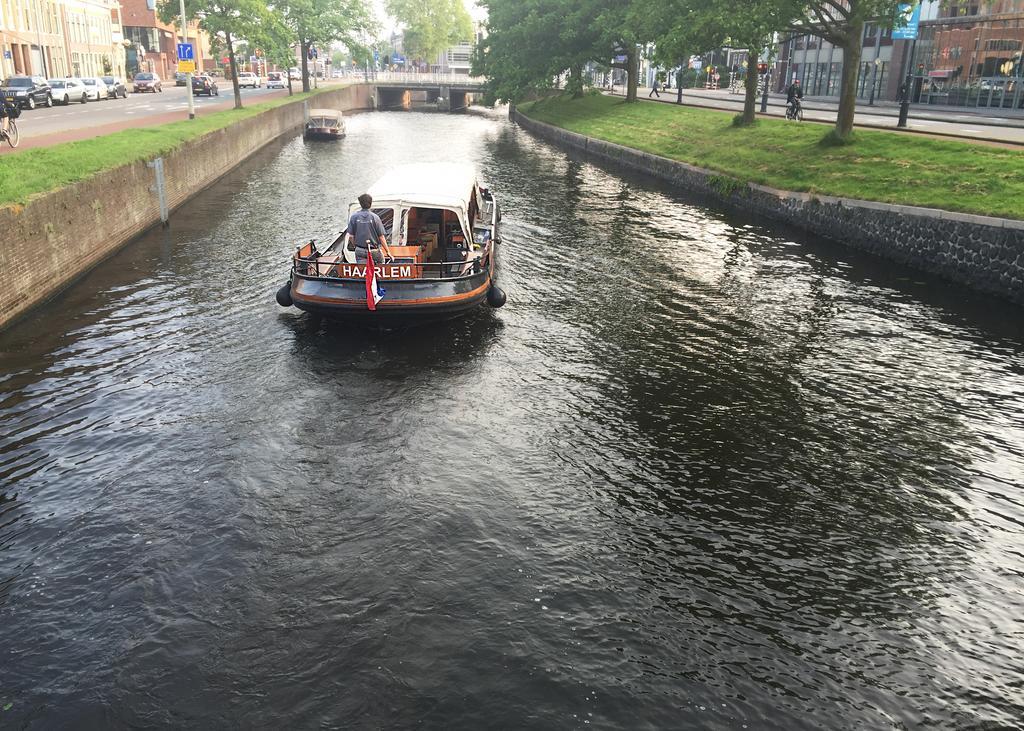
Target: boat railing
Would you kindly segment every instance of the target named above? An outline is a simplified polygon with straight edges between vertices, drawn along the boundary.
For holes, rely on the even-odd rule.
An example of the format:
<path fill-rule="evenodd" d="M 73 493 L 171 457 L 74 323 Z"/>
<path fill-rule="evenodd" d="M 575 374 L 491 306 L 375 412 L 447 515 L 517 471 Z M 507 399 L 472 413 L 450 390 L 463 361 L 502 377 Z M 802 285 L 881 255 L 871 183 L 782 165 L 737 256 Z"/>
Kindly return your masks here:
<path fill-rule="evenodd" d="M 383 269 L 386 275 L 390 267 L 408 268 L 412 271 L 417 271 L 419 276 L 383 277 L 384 280 L 396 281 L 409 280 L 451 280 L 471 277 L 485 270 L 489 263 L 489 253 L 475 259 L 438 262 L 417 262 L 399 258 L 394 261 L 375 265 L 379 270 Z M 353 266 L 353 263 L 334 259 L 311 255 L 303 256 L 301 251 L 292 259 L 292 270 L 294 274 L 307 279 L 352 281 L 363 277 L 341 277 L 339 268 L 345 265 Z M 364 266 L 363 262 L 354 266 Z M 436 271 L 436 276 L 430 276 Z"/>

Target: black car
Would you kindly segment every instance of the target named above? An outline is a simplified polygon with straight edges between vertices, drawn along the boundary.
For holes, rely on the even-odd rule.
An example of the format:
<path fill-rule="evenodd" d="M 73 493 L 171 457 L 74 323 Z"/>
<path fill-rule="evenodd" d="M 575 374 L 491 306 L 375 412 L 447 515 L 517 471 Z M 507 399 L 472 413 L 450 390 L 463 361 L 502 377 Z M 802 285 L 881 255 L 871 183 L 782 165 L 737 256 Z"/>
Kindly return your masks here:
<path fill-rule="evenodd" d="M 204 75 L 192 76 L 192 91 L 194 95 L 203 94 L 210 96 L 219 95 L 219 91 L 217 83 L 211 77 Z"/>
<path fill-rule="evenodd" d="M 113 76 L 102 76 L 101 79 L 108 89 L 109 98 L 116 99 L 117 97 L 126 98 L 127 96 L 127 88 L 124 80 Z"/>
<path fill-rule="evenodd" d="M 53 106 L 50 86 L 43 77 L 14 76 L 9 78 L 0 85 L 0 93 L 11 103 L 15 103 L 24 108 L 33 109 L 38 105 Z"/>
<path fill-rule="evenodd" d="M 174 77 L 176 86 L 185 86 L 187 82 L 187 73 L 178 71 L 180 72 L 175 72 Z"/>

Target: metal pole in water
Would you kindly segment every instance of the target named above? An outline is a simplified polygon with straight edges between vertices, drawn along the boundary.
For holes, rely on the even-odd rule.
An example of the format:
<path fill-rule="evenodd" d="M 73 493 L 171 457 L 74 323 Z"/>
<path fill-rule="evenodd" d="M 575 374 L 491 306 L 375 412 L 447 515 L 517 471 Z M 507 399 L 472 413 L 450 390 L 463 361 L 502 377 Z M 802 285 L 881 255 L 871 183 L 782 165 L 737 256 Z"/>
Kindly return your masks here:
<path fill-rule="evenodd" d="M 166 190 L 163 160 L 161 156 L 146 164 L 155 171 L 155 186 L 149 190 L 157 193 L 160 217 L 161 222 L 164 227 L 168 224 L 169 216 L 166 194 Z"/>

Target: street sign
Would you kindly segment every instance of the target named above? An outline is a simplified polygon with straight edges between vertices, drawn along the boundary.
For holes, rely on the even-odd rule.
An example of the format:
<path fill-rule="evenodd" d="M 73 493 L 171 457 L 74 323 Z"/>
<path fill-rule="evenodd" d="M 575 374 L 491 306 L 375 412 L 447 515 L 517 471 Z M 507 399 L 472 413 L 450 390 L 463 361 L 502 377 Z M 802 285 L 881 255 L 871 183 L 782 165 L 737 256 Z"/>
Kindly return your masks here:
<path fill-rule="evenodd" d="M 185 73 L 194 73 L 196 66 L 194 61 L 179 61 L 177 65 L 177 71 Z"/>
<path fill-rule="evenodd" d="M 5 59 L 12 59 L 12 51 L 8 50 L 4 50 L 3 55 Z"/>
<path fill-rule="evenodd" d="M 921 3 L 899 3 L 897 11 L 896 25 L 891 35 L 893 40 L 917 40 L 921 13 Z"/>
<path fill-rule="evenodd" d="M 698 56 L 693 56 L 690 60 L 690 68 L 694 70 L 699 70 L 702 66 L 702 58 Z"/>
<path fill-rule="evenodd" d="M 190 43 L 177 43 L 177 56 L 179 61 L 194 61 L 194 46 Z"/>

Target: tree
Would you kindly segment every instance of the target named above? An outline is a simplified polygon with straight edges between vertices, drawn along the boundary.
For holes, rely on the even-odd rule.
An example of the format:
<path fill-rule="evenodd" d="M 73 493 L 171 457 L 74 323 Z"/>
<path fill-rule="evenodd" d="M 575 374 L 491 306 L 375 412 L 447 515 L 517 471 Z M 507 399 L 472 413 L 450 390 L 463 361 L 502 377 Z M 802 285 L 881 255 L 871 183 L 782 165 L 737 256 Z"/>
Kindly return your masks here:
<path fill-rule="evenodd" d="M 235 109 L 242 108 L 235 51 L 235 43 L 241 38 L 248 38 L 261 35 L 266 27 L 271 26 L 278 21 L 267 5 L 259 0 L 185 0 L 186 17 L 198 20 L 199 27 L 212 37 L 222 39 L 229 58 L 234 93 Z M 161 0 L 159 7 L 159 15 L 165 23 L 180 23 L 180 3 L 176 0 Z"/>
<path fill-rule="evenodd" d="M 325 50 L 331 42 L 342 42 L 351 49 L 362 47 L 361 39 L 375 31 L 375 24 L 364 0 L 285 0 L 277 6 L 285 25 L 299 45 L 303 85 L 303 91 L 310 91 L 308 61 L 311 48 L 320 45 Z"/>
<path fill-rule="evenodd" d="M 561 74 L 568 73 L 567 89 L 574 94 L 580 94 L 583 84 L 582 69 L 590 62 L 627 70 L 627 101 L 635 101 L 638 78 L 637 38 L 641 37 L 632 23 L 633 1 L 611 0 L 483 0 L 488 12 L 488 35 L 479 44 L 475 55 L 474 72 L 487 75 L 489 88 L 496 99 L 518 100 L 532 92 L 550 88 Z"/>
<path fill-rule="evenodd" d="M 461 0 L 386 0 L 385 8 L 404 28 L 403 47 L 409 56 L 419 58 L 430 63 L 449 47 L 461 41 L 471 40 L 473 35 L 472 21 Z"/>
<path fill-rule="evenodd" d="M 843 50 L 843 62 L 838 114 L 835 128 L 831 134 L 834 140 L 841 143 L 848 142 L 852 133 L 856 101 L 856 88 L 862 53 L 862 40 L 865 23 L 870 21 L 893 27 L 896 21 L 898 0 L 805 0 L 798 2 L 788 24 L 788 30 L 799 33 L 807 33 L 823 39 Z"/>

